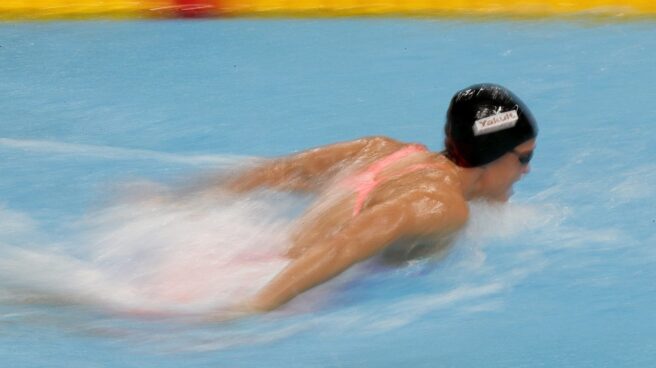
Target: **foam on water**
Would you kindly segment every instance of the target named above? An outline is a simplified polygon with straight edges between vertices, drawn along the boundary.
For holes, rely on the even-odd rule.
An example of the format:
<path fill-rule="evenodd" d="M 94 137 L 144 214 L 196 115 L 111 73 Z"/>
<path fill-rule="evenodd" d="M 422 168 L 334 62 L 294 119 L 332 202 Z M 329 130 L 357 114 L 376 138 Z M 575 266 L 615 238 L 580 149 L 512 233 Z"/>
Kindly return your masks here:
<path fill-rule="evenodd" d="M 286 237 L 290 224 L 289 214 L 300 199 L 277 195 L 254 195 L 236 199 L 217 191 L 208 195 L 191 194 L 180 196 L 179 189 L 144 179 L 137 183 L 125 183 L 112 187 L 112 197 L 118 197 L 86 215 L 71 226 L 71 235 L 56 243 L 48 239 L 57 237 L 41 232 L 39 224 L 31 215 L 0 206 L 0 296 L 5 301 L 51 302 L 92 305 L 98 308 L 126 313 L 204 313 L 223 308 L 250 295 L 277 273 L 288 261 L 279 255 L 286 245 Z M 191 156 L 104 146 L 72 144 L 63 142 L 9 139 L 1 138 L 0 147 L 52 156 L 93 158 L 100 161 L 146 160 L 179 165 L 210 167 L 214 171 L 253 163 L 253 158 L 212 155 Z"/>
<path fill-rule="evenodd" d="M 172 202 L 142 202 L 117 204 L 90 214 L 77 225 L 82 231 L 64 244 L 32 250 L 3 245 L 0 270 L 3 287 L 22 292 L 97 305 L 122 311 L 187 312 L 201 313 L 224 307 L 251 294 L 278 272 L 287 262 L 279 253 L 286 245 L 286 236 L 289 222 L 282 213 L 280 205 L 275 206 L 263 199 L 232 200 L 224 197 L 217 199 L 204 198 Z"/>

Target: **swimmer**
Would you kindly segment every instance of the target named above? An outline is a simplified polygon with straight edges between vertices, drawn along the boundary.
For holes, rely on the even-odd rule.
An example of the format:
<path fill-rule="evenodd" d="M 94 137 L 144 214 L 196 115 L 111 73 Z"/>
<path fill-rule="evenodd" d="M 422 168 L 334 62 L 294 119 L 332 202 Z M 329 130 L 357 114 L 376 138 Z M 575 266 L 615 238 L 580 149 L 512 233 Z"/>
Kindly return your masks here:
<path fill-rule="evenodd" d="M 298 221 L 286 254 L 292 261 L 243 307 L 249 312 L 272 311 L 307 290 L 331 279 L 357 263 L 379 255 L 405 260 L 420 257 L 444 249 L 454 234 L 466 224 L 468 217 L 468 201 L 476 198 L 504 202 L 512 195 L 512 185 L 529 172 L 529 163 L 536 145 L 537 125 L 529 110 L 519 98 L 502 86 L 491 84 L 478 84 L 457 92 L 452 99 L 446 115 L 445 132 L 445 151 L 432 153 L 422 144 L 408 144 L 384 137 L 371 137 L 312 149 L 290 156 L 269 160 L 223 182 L 223 188 L 240 194 L 260 188 L 313 193 L 317 199 Z"/>

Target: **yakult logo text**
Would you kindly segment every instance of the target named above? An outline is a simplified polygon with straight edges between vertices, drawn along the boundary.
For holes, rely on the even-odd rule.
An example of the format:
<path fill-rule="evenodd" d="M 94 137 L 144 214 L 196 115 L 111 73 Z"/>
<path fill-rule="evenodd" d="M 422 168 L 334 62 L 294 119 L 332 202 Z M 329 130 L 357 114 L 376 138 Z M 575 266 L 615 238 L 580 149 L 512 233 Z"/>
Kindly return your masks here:
<path fill-rule="evenodd" d="M 474 134 L 476 136 L 490 133 L 509 128 L 514 127 L 518 119 L 518 115 L 516 110 L 512 110 L 491 116 L 481 119 L 475 121 L 473 128 Z"/>

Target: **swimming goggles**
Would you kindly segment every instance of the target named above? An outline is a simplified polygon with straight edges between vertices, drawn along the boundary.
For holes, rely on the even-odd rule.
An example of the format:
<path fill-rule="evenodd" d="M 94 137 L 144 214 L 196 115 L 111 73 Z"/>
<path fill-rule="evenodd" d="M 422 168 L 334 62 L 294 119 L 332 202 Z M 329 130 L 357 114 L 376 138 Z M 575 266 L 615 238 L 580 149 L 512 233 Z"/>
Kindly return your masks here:
<path fill-rule="evenodd" d="M 513 149 L 512 153 L 516 155 L 520 164 L 524 166 L 528 165 L 532 158 L 533 154 L 533 150 L 530 151 L 525 153 L 520 153 L 514 150 Z"/>

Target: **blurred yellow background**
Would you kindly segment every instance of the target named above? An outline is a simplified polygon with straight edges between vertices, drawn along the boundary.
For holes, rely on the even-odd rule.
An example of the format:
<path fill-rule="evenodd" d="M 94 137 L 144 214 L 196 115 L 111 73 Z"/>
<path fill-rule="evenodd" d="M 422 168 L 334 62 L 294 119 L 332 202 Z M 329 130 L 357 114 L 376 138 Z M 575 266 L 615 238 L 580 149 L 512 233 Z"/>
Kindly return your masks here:
<path fill-rule="evenodd" d="M 535 17 L 554 16 L 586 16 L 639 17 L 656 15 L 656 1 L 651 0 L 516 0 L 321 0 L 1 0 L 0 5 L 0 19 L 59 19 L 82 18 L 133 18 L 231 16 L 336 16 L 363 15 L 476 16 Z"/>

